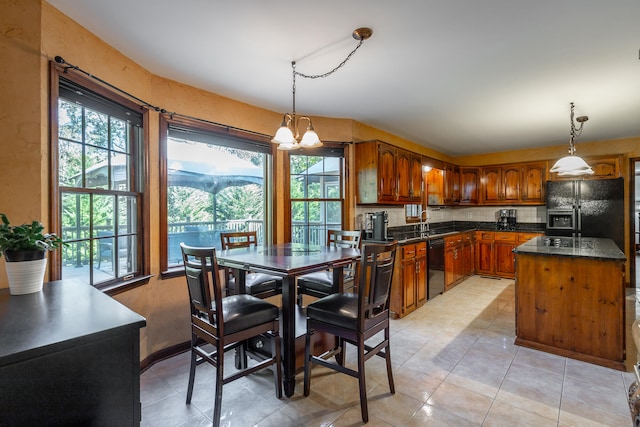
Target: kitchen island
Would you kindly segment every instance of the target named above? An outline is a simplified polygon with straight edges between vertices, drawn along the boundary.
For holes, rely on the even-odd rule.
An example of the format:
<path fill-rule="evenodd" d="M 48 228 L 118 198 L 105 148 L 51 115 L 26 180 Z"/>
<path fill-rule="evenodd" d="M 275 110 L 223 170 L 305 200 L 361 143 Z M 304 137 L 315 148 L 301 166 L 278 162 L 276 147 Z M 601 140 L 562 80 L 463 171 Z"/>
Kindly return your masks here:
<path fill-rule="evenodd" d="M 578 238 L 539 236 L 515 248 L 516 262 L 515 296 L 516 312 L 516 344 L 624 371 L 625 347 L 624 314 L 625 306 L 624 265 L 626 257 L 611 239 L 591 238 Z"/>

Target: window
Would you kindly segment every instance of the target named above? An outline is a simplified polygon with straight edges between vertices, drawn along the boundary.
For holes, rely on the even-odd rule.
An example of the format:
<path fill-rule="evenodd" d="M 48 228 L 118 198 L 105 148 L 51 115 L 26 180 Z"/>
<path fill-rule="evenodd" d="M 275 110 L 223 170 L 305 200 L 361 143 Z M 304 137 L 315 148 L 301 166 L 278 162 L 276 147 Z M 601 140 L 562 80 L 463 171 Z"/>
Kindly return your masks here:
<path fill-rule="evenodd" d="M 269 142 L 261 142 L 266 138 L 239 131 L 233 131 L 193 120 L 163 120 L 161 134 L 165 165 L 163 180 L 166 190 L 161 205 L 165 212 L 161 214 L 161 219 L 167 222 L 162 226 L 166 230 L 163 251 L 163 272 L 182 267 L 180 242 L 195 246 L 211 246 L 221 249 L 220 231 L 257 231 L 258 244 L 271 241 L 270 216 L 271 208 L 268 199 L 271 159 Z"/>
<path fill-rule="evenodd" d="M 344 188 L 343 184 L 344 168 L 343 149 L 335 149 L 328 148 L 315 151 L 311 154 L 290 154 L 290 192 L 291 214 L 291 242 L 317 245 L 326 245 L 327 229 L 343 229 L 343 218 Z"/>
<path fill-rule="evenodd" d="M 111 288 L 139 278 L 144 272 L 142 249 L 143 176 L 142 172 L 143 138 L 143 116 L 138 110 L 120 104 L 107 97 L 92 91 L 60 75 L 56 109 L 57 131 L 56 147 L 58 171 L 56 202 L 58 220 L 62 238 L 67 244 L 61 252 L 61 279 L 76 278 L 98 288 Z"/>

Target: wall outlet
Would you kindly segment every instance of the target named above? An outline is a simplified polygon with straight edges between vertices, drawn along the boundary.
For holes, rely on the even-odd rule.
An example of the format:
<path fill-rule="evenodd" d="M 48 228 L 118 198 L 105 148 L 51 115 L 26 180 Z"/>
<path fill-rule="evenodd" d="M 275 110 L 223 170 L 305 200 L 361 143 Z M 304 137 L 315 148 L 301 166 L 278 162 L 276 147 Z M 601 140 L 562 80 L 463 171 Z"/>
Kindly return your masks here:
<path fill-rule="evenodd" d="M 470 219 L 472 219 L 472 212 L 468 212 L 467 214 L 467 218 Z"/>

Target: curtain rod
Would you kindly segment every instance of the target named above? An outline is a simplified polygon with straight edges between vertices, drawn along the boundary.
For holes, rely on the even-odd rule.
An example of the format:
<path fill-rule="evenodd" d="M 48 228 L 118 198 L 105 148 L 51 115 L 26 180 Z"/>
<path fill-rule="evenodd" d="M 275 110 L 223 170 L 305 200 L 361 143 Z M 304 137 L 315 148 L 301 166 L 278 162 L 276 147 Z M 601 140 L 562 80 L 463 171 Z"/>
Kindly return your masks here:
<path fill-rule="evenodd" d="M 234 130 L 251 133 L 261 137 L 269 138 L 271 136 L 257 132 L 239 128 L 191 116 L 175 112 L 169 112 L 165 109 L 154 105 L 141 99 L 118 87 L 82 69 L 78 66 L 69 63 L 60 56 L 55 56 L 54 61 L 59 64 L 63 65 L 65 74 L 69 70 L 77 71 L 120 93 L 142 105 L 141 106 L 172 117 L 177 116 L 183 118 L 189 119 L 223 128 L 228 131 L 230 130 Z"/>

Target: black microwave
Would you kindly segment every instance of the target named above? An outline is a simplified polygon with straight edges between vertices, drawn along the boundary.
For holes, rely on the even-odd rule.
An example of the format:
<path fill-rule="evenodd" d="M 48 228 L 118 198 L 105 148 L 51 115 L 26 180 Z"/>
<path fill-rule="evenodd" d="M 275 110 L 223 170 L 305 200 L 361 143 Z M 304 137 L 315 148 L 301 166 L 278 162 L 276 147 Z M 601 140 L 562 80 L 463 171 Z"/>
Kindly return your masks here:
<path fill-rule="evenodd" d="M 547 229 L 552 230 L 574 230 L 576 227 L 576 214 L 575 210 L 569 209 L 552 209 L 547 211 Z"/>

